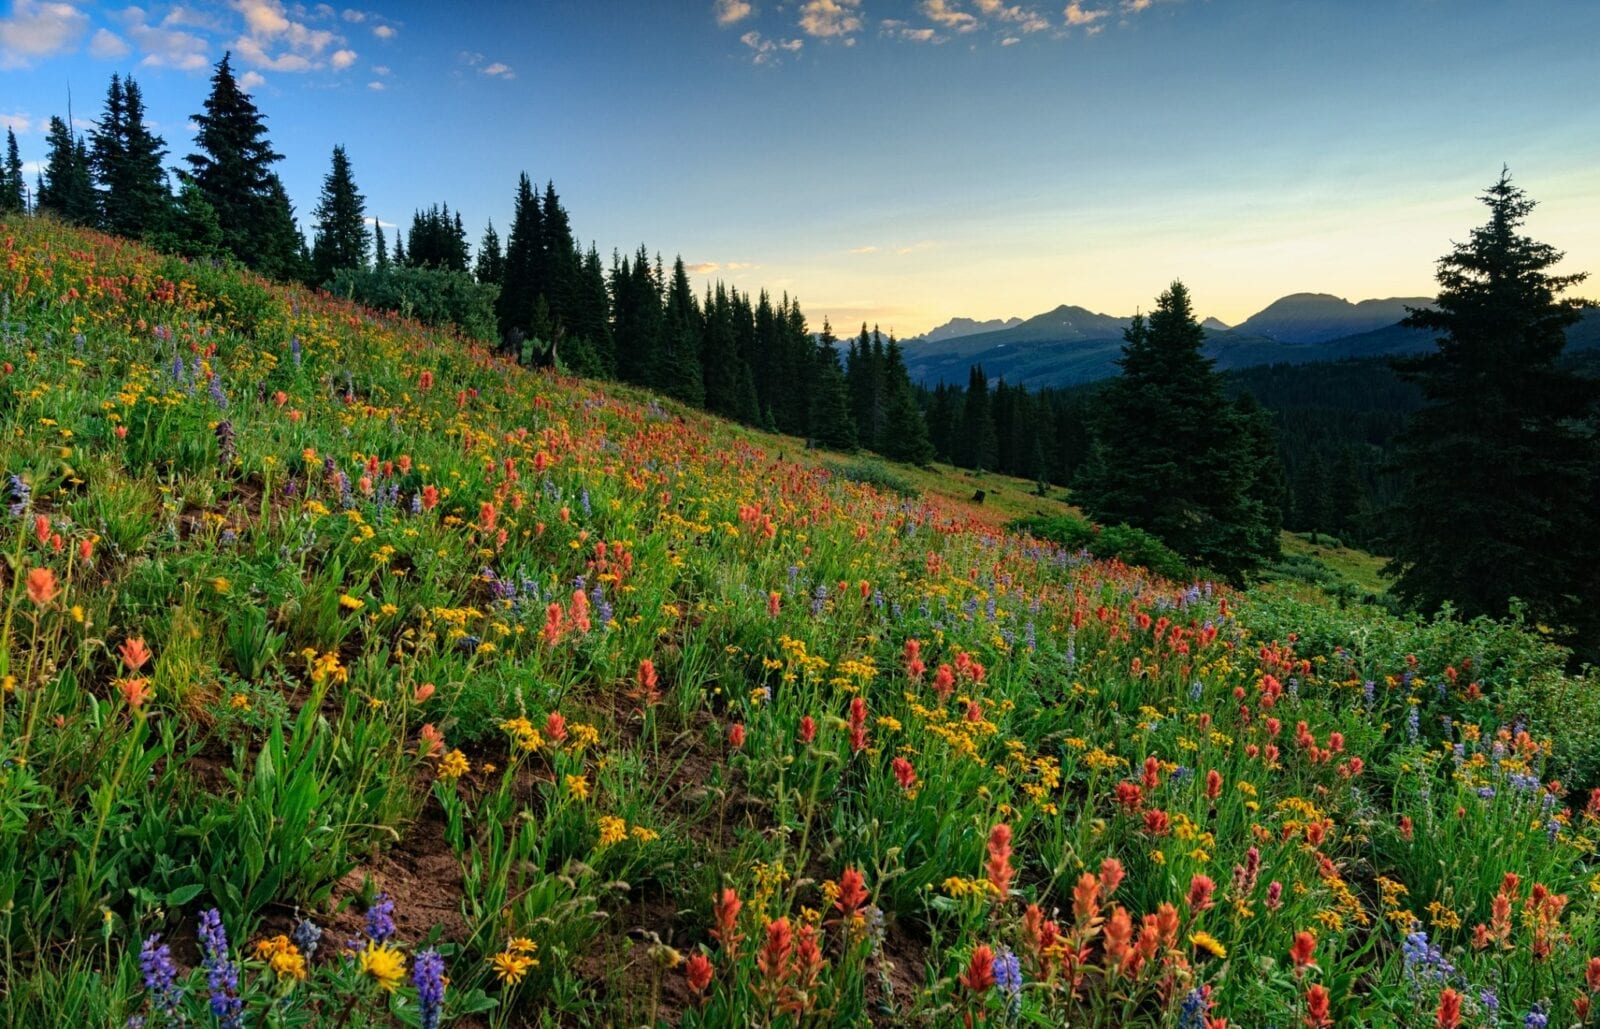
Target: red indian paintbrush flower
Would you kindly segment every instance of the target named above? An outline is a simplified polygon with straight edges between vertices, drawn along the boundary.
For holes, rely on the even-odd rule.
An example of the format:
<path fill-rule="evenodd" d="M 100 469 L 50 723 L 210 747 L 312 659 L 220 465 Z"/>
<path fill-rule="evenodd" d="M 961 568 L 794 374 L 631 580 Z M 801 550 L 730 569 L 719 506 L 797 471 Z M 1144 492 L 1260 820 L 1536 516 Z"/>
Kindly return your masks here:
<path fill-rule="evenodd" d="M 863 873 L 853 868 L 846 868 L 840 876 L 839 884 L 839 895 L 833 906 L 844 915 L 851 915 L 868 901 L 869 895 L 865 887 Z"/>
<path fill-rule="evenodd" d="M 1191 910 L 1197 913 L 1207 910 L 1213 905 L 1212 897 L 1215 886 L 1214 881 L 1206 876 L 1197 874 L 1192 877 L 1187 897 L 1187 903 Z"/>
<path fill-rule="evenodd" d="M 131 672 L 137 672 L 150 660 L 151 654 L 142 637 L 131 637 L 119 646 L 119 653 L 124 663 Z"/>
<path fill-rule="evenodd" d="M 991 831 L 987 846 L 989 858 L 986 867 L 987 879 L 995 894 L 1001 901 L 1009 896 L 1009 888 L 1014 872 L 1009 860 L 1012 853 L 1012 831 L 1008 824 L 998 823 Z"/>
<path fill-rule="evenodd" d="M 715 924 L 709 934 L 719 942 L 731 957 L 736 953 L 738 944 L 743 938 L 737 931 L 738 916 L 742 908 L 742 903 L 734 889 L 725 887 L 714 900 L 713 909 Z"/>
<path fill-rule="evenodd" d="M 980 997 L 995 985 L 995 980 L 993 971 L 994 955 L 992 948 L 985 944 L 976 947 L 971 956 L 967 969 L 958 978 L 959 983 L 970 992 Z"/>
<path fill-rule="evenodd" d="M 49 568 L 31 568 L 27 575 L 27 592 L 30 600 L 37 606 L 44 606 L 52 601 L 58 593 L 55 574 Z"/>
<path fill-rule="evenodd" d="M 1290 950 L 1290 955 L 1297 972 L 1313 964 L 1316 939 L 1310 931 L 1300 931 L 1295 933 Z"/>
<path fill-rule="evenodd" d="M 1435 1029 L 1459 1029 L 1461 1018 L 1462 995 L 1452 988 L 1447 987 L 1441 992 L 1436 1013 Z"/>
<path fill-rule="evenodd" d="M 1329 1016 L 1330 996 L 1326 988 L 1319 984 L 1315 984 L 1308 989 L 1305 996 L 1307 1007 L 1307 1017 L 1302 1020 L 1304 1025 L 1313 1029 L 1322 1029 L 1333 1024 L 1331 1017 Z"/>
<path fill-rule="evenodd" d="M 685 967 L 685 976 L 690 990 L 697 998 L 701 996 L 710 984 L 713 976 L 713 966 L 711 962 L 704 954 L 696 953 L 686 960 Z"/>

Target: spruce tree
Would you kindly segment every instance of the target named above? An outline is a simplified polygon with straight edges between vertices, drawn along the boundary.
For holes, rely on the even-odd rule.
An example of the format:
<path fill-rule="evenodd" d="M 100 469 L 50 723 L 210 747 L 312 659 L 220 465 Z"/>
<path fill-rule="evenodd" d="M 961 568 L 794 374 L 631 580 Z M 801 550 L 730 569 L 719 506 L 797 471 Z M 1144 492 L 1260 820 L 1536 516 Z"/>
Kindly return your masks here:
<path fill-rule="evenodd" d="M 998 459 L 998 440 L 992 412 L 990 391 L 985 373 L 980 364 L 969 368 L 969 380 L 963 407 L 962 422 L 964 434 L 960 448 L 960 464 L 975 470 L 994 470 Z"/>
<path fill-rule="evenodd" d="M 380 270 L 388 267 L 390 261 L 385 232 L 381 222 L 374 218 L 374 266 Z"/>
<path fill-rule="evenodd" d="M 500 285 L 503 280 L 505 259 L 502 251 L 499 236 L 490 220 L 487 225 L 479 246 L 474 269 L 474 276 L 479 283 Z"/>
<path fill-rule="evenodd" d="M 146 121 L 141 89 L 131 76 L 123 80 L 113 74 L 100 124 L 91 135 L 92 164 L 102 186 L 100 202 L 102 224 L 108 231 L 132 238 L 140 238 L 161 229 L 172 205 L 162 160 L 167 154 L 164 140 L 150 131 Z"/>
<path fill-rule="evenodd" d="M 184 182 L 180 187 L 179 193 L 163 219 L 161 225 L 150 233 L 149 240 L 159 250 L 191 258 L 212 258 L 226 255 L 223 233 L 215 210 L 194 182 Z"/>
<path fill-rule="evenodd" d="M 1206 335 L 1193 314 L 1188 290 L 1176 281 L 1159 298 L 1149 321 L 1137 316 L 1125 333 L 1119 374 L 1101 389 L 1094 421 L 1094 443 L 1087 466 L 1080 472 L 1074 499 L 1096 519 L 1107 524 L 1126 523 L 1153 533 L 1190 561 L 1237 580 L 1270 556 L 1275 545 L 1265 506 L 1252 495 L 1256 475 L 1248 441 L 1231 404 L 1227 403 L 1210 359 L 1201 354 Z"/>
<path fill-rule="evenodd" d="M 542 214 L 538 195 L 525 172 L 519 178 L 514 204 L 512 225 L 507 239 L 501 292 L 497 301 L 497 310 L 502 338 L 510 340 L 515 332 L 527 333 L 531 325 L 537 298 L 541 292 L 538 277 L 542 259 Z"/>
<path fill-rule="evenodd" d="M 879 451 L 891 459 L 919 465 L 927 464 L 933 457 L 933 447 L 929 440 L 927 425 L 906 368 L 901 347 L 892 335 L 884 351 L 884 387 L 887 394 L 884 405 L 884 427 Z"/>
<path fill-rule="evenodd" d="M 268 277 L 284 281 L 303 281 L 309 276 L 311 255 L 294 216 L 294 209 L 280 178 L 275 174 L 270 174 L 268 180 L 266 193 L 260 204 L 259 249 L 253 257 L 253 268 Z"/>
<path fill-rule="evenodd" d="M 26 208 L 25 199 L 26 186 L 17 141 L 14 133 L 8 126 L 7 130 L 6 151 L 3 162 L 0 166 L 0 213 L 24 213 Z"/>
<path fill-rule="evenodd" d="M 227 251 L 249 266 L 270 275 L 282 275 L 284 269 L 293 267 L 285 218 L 292 227 L 292 211 L 271 166 L 283 157 L 274 151 L 266 135 L 263 115 L 233 77 L 230 52 L 223 59 L 216 65 L 203 111 L 195 115 L 197 152 L 185 158 L 189 168 L 179 176 L 196 184 L 217 214 Z M 303 240 L 293 250 L 303 249 Z"/>
<path fill-rule="evenodd" d="M 1399 465 L 1406 489 L 1384 520 L 1395 592 L 1427 611 L 1447 602 L 1466 615 L 1505 615 L 1516 597 L 1533 618 L 1586 639 L 1592 654 L 1600 627 L 1600 526 L 1597 521 L 1596 383 L 1559 366 L 1568 328 L 1579 319 L 1581 302 L 1561 295 L 1584 278 L 1583 274 L 1550 274 L 1563 254 L 1519 231 L 1534 205 L 1505 171 L 1482 197 L 1490 218 L 1438 261 L 1439 294 L 1432 308 L 1414 309 L 1403 324 L 1438 333 L 1434 351 L 1395 363 L 1403 378 L 1420 386 L 1427 406 L 1413 415 L 1400 440 Z"/>
<path fill-rule="evenodd" d="M 93 225 L 98 221 L 98 207 L 91 177 L 87 148 L 81 139 L 75 139 L 61 118 L 52 115 L 47 140 L 47 156 L 38 195 L 38 208 L 72 224 Z"/>
<path fill-rule="evenodd" d="M 330 171 L 325 178 L 318 205 L 315 210 L 316 228 L 312 249 L 310 282 L 314 286 L 325 286 L 332 281 L 334 273 L 341 269 L 366 269 L 370 239 L 365 219 L 364 199 L 357 189 L 346 152 L 341 144 L 333 148 Z"/>
<path fill-rule="evenodd" d="M 813 359 L 816 366 L 815 379 L 816 385 L 810 396 L 809 434 L 819 445 L 829 449 L 853 451 L 857 444 L 856 427 L 851 413 L 848 389 L 838 355 L 837 339 L 827 318 L 816 343 Z"/>
<path fill-rule="evenodd" d="M 665 348 L 660 386 L 671 396 L 688 404 L 700 406 L 706 401 L 700 360 L 699 343 L 701 332 L 701 315 L 682 259 L 679 255 L 675 260 L 665 302 L 663 339 Z"/>

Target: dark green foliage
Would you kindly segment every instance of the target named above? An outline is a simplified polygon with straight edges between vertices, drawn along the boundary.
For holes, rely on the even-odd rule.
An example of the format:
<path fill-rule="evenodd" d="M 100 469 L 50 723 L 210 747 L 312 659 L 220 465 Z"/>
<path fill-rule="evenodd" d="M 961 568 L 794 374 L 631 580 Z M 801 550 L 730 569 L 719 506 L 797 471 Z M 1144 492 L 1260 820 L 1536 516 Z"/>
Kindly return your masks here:
<path fill-rule="evenodd" d="M 94 226 L 98 220 L 98 206 L 90 172 L 90 161 L 87 149 L 81 138 L 75 140 L 64 121 L 52 115 L 47 141 L 47 157 L 38 196 L 38 209 L 48 212 L 69 223 Z"/>
<path fill-rule="evenodd" d="M 314 212 L 316 227 L 311 260 L 311 285 L 322 286 L 331 281 L 335 272 L 342 269 L 363 269 L 367 267 L 370 234 L 366 225 L 364 199 L 357 189 L 344 147 L 338 144 L 333 150 L 330 171 L 325 178 L 318 205 Z"/>
<path fill-rule="evenodd" d="M 1549 274 L 1561 253 L 1519 232 L 1534 203 L 1503 174 L 1483 197 L 1490 219 L 1438 261 L 1439 294 L 1434 309 L 1414 310 L 1405 324 L 1437 333 L 1436 351 L 1396 363 L 1397 371 L 1419 386 L 1428 404 L 1413 416 L 1401 440 L 1400 459 L 1406 494 L 1385 516 L 1395 592 L 1427 611 L 1449 602 L 1466 615 L 1504 615 L 1517 597 L 1533 619 L 1568 630 L 1594 648 L 1597 628 L 1594 600 L 1600 593 L 1600 485 L 1595 423 L 1596 384 L 1558 366 L 1568 328 L 1580 318 L 1580 303 L 1560 296 L 1584 276 Z"/>
<path fill-rule="evenodd" d="M 501 285 L 497 308 L 499 330 L 502 338 L 509 339 L 515 329 L 525 334 L 531 325 L 540 290 L 538 278 L 542 260 L 542 218 L 538 194 L 534 190 L 526 173 L 520 176 L 514 200 L 513 219 L 506 246 Z"/>
<path fill-rule="evenodd" d="M 1177 281 L 1161 295 L 1151 318 L 1136 317 L 1126 333 L 1120 375 L 1103 386 L 1093 424 L 1094 445 L 1075 488 L 1075 498 L 1093 517 L 1104 522 L 1124 522 L 1155 534 L 1186 559 L 1236 579 L 1276 553 L 1276 525 L 1258 481 L 1263 460 L 1234 407 L 1226 402 L 1211 361 L 1200 353 L 1205 334 L 1193 315 L 1187 290 Z"/>
<path fill-rule="evenodd" d="M 479 246 L 474 269 L 474 275 L 478 282 L 500 285 L 504 280 L 505 261 L 498 235 L 492 221 L 489 221 Z"/>
<path fill-rule="evenodd" d="M 417 210 L 414 214 L 405 253 L 405 262 L 415 267 L 435 268 L 451 271 L 466 272 L 468 263 L 468 245 L 459 215 L 452 216 L 448 204 L 431 206 L 426 210 Z M 401 260 L 397 244 L 397 264 Z"/>
<path fill-rule="evenodd" d="M 97 129 L 91 133 L 91 163 L 101 185 L 99 200 L 101 224 L 108 231 L 136 239 L 160 229 L 172 204 L 162 160 L 167 153 L 163 139 L 153 134 L 146 124 L 141 89 L 131 76 L 124 81 L 113 74 L 105 106 Z"/>
<path fill-rule="evenodd" d="M 304 246 L 293 224 L 292 210 L 280 182 L 270 169 L 282 156 L 274 151 L 267 137 L 262 113 L 239 87 L 231 68 L 231 54 L 226 54 L 216 66 L 203 112 L 195 115 L 197 152 L 185 158 L 189 168 L 179 176 L 196 183 L 215 212 L 222 230 L 226 250 L 247 265 L 268 275 L 292 276 Z"/>
<path fill-rule="evenodd" d="M 837 342 L 830 325 L 825 318 L 822 331 L 818 338 L 814 357 L 815 367 L 815 385 L 810 394 L 810 435 L 821 447 L 851 452 L 857 445 L 856 427 L 851 412 L 848 388 L 838 355 Z"/>
<path fill-rule="evenodd" d="M 149 236 L 151 244 L 161 251 L 191 258 L 219 257 L 226 254 L 223 233 L 215 210 L 195 183 L 185 182 L 163 221 Z"/>
<path fill-rule="evenodd" d="M 916 499 L 920 494 L 913 484 L 881 461 L 869 460 L 857 460 L 847 464 L 829 465 L 831 472 L 844 480 L 865 484 L 886 492 L 890 492 L 909 499 Z"/>
<path fill-rule="evenodd" d="M 969 371 L 969 380 L 963 406 L 961 438 L 955 444 L 959 463 L 977 470 L 994 469 L 998 460 L 998 438 L 995 426 L 988 383 L 981 366 L 974 365 Z"/>
<path fill-rule="evenodd" d="M 1071 549 L 1084 549 L 1096 557 L 1121 560 L 1126 564 L 1144 567 L 1159 575 L 1176 580 L 1186 578 L 1188 571 L 1182 558 L 1150 533 L 1122 524 L 1111 526 L 1095 525 L 1071 514 L 1051 517 L 1035 517 L 1015 520 L 1007 525 L 1008 529 L 1029 534 Z"/>
<path fill-rule="evenodd" d="M 331 292 L 375 308 L 391 310 L 433 325 L 454 325 L 467 337 L 490 342 L 498 338 L 494 309 L 498 287 L 477 282 L 465 272 L 401 266 L 392 263 L 384 268 L 359 269 L 349 268 L 337 270 L 331 288 Z"/>
<path fill-rule="evenodd" d="M 374 229 L 374 266 L 381 269 L 388 266 L 390 262 L 385 232 L 381 223 L 375 220 Z"/>
<path fill-rule="evenodd" d="M 0 165 L 0 213 L 21 213 L 25 211 L 25 184 L 18 146 L 14 132 L 8 126 L 7 130 L 6 151 L 3 161 Z"/>
<path fill-rule="evenodd" d="M 934 450 L 929 439 L 925 419 L 908 376 L 899 344 L 892 335 L 884 351 L 884 387 L 888 393 L 884 414 L 885 424 L 883 435 L 878 441 L 879 452 L 892 459 L 923 466 L 933 459 Z"/>
<path fill-rule="evenodd" d="M 705 403 L 705 389 L 703 385 L 699 342 L 702 330 L 702 318 L 681 257 L 675 260 L 671 279 L 666 294 L 662 342 L 663 348 L 659 358 L 661 365 L 655 385 L 671 396 L 688 404 L 700 406 Z"/>

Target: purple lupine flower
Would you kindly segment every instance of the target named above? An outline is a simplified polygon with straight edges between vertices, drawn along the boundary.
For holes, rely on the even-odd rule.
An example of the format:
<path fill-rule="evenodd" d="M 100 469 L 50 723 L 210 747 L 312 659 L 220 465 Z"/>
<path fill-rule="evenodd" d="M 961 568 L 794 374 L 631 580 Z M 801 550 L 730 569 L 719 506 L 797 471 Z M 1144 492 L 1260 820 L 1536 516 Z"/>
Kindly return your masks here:
<path fill-rule="evenodd" d="M 16 474 L 11 474 L 8 479 L 8 489 L 11 495 L 10 515 L 21 518 L 26 512 L 31 503 L 31 489 L 27 483 Z"/>
<path fill-rule="evenodd" d="M 396 928 L 393 918 L 394 903 L 387 893 L 379 893 L 366 914 L 366 932 L 369 938 L 377 943 L 383 943 L 395 934 Z"/>
<path fill-rule="evenodd" d="M 1492 1023 L 1495 1017 L 1500 1003 L 1497 994 L 1493 989 L 1485 988 L 1479 993 L 1479 999 Z"/>
<path fill-rule="evenodd" d="M 220 409 L 226 410 L 228 406 L 228 400 L 223 388 L 220 374 L 214 373 L 210 376 L 209 389 L 211 397 Z"/>
<path fill-rule="evenodd" d="M 1193 988 L 1186 994 L 1180 1010 L 1179 1029 L 1204 1029 L 1208 1007 L 1207 1001 L 1201 989 Z"/>
<path fill-rule="evenodd" d="M 417 991 L 420 1018 L 422 1029 L 436 1029 L 440 1024 L 445 989 L 443 960 L 435 949 L 429 948 L 418 953 L 414 961 L 412 979 Z"/>
<path fill-rule="evenodd" d="M 300 921 L 291 933 L 291 940 L 304 956 L 309 963 L 318 947 L 323 930 L 308 918 Z"/>
<path fill-rule="evenodd" d="M 1015 1009 L 1019 1007 L 1022 987 L 1022 974 L 1019 960 L 1016 954 L 1009 950 L 1002 950 L 993 960 L 992 970 L 997 986 L 1008 1001 L 1008 1005 Z"/>
<path fill-rule="evenodd" d="M 291 340 L 290 347 L 291 357 L 296 368 L 300 368 L 302 361 L 302 350 L 300 340 L 296 334 Z"/>
<path fill-rule="evenodd" d="M 1525 1029 L 1546 1029 L 1549 1024 L 1549 1016 L 1543 1004 L 1537 1001 L 1525 1017 L 1524 1021 Z"/>
<path fill-rule="evenodd" d="M 242 1000 L 239 996 L 239 966 L 229 959 L 229 945 L 219 912 L 215 907 L 200 915 L 199 936 L 207 977 L 211 1010 L 224 1029 L 238 1029 L 242 1024 Z"/>
<path fill-rule="evenodd" d="M 161 936 L 157 932 L 144 941 L 139 957 L 141 971 L 145 988 L 150 993 L 151 1007 L 171 1015 L 176 1008 L 180 998 L 180 991 L 177 986 L 178 970 L 172 959 L 169 946 L 160 942 Z"/>

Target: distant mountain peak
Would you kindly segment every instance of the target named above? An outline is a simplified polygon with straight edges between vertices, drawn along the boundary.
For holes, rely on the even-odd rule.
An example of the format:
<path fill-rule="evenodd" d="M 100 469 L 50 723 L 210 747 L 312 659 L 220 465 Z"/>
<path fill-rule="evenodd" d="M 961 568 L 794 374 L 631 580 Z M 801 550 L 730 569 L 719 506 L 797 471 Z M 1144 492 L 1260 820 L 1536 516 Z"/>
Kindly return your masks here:
<path fill-rule="evenodd" d="M 1212 317 L 1207 317 L 1201 323 L 1202 328 L 1211 331 L 1220 332 L 1229 331 L 1230 327 L 1219 319 Z"/>
<path fill-rule="evenodd" d="M 1022 319 L 1018 317 L 1003 319 L 978 320 L 964 317 L 956 317 L 916 338 L 925 342 L 936 342 L 946 339 L 1011 328 L 1022 323 Z"/>
<path fill-rule="evenodd" d="M 1313 344 L 1383 328 L 1396 323 L 1406 316 L 1408 308 L 1431 305 L 1431 297 L 1397 297 L 1368 299 L 1353 303 L 1345 298 L 1323 293 L 1301 292 L 1279 298 L 1237 326 L 1238 332 L 1291 344 Z"/>

